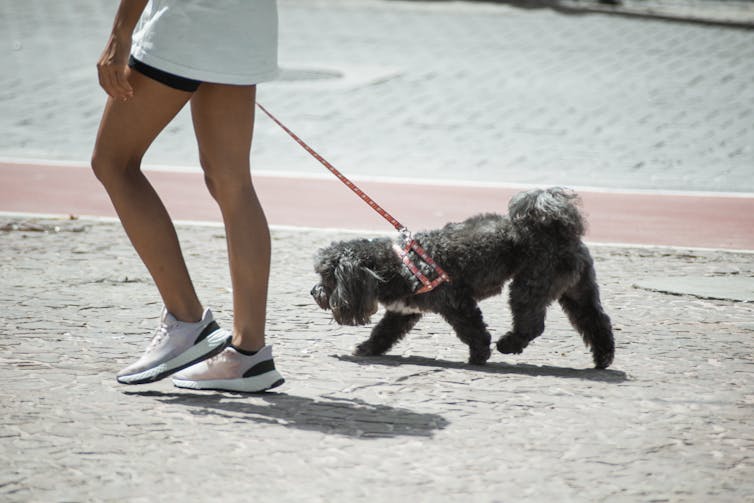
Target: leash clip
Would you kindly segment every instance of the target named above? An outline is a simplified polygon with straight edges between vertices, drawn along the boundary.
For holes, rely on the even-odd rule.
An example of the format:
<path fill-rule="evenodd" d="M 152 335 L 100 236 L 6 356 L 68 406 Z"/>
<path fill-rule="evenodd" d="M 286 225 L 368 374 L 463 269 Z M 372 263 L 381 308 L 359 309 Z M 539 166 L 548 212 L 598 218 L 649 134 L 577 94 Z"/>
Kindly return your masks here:
<path fill-rule="evenodd" d="M 405 244 L 411 243 L 414 239 L 413 234 L 407 227 L 401 227 L 398 231 L 401 236 L 404 243 Z"/>

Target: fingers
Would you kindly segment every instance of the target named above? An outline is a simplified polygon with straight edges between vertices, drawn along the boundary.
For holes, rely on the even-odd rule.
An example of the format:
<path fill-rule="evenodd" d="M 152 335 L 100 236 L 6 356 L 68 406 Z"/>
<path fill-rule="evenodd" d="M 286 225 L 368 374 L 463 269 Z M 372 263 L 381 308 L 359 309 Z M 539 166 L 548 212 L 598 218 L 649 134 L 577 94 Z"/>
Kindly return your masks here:
<path fill-rule="evenodd" d="M 118 100 L 125 101 L 133 97 L 133 89 L 129 82 L 127 77 L 129 68 L 125 65 L 97 65 L 100 86 L 104 89 L 107 94 L 113 98 Z"/>
<path fill-rule="evenodd" d="M 115 84 L 119 91 L 120 91 L 121 95 L 125 96 L 125 99 L 129 99 L 133 97 L 133 89 L 129 82 L 127 77 L 128 73 L 128 67 L 124 67 L 119 70 L 115 72 Z"/>

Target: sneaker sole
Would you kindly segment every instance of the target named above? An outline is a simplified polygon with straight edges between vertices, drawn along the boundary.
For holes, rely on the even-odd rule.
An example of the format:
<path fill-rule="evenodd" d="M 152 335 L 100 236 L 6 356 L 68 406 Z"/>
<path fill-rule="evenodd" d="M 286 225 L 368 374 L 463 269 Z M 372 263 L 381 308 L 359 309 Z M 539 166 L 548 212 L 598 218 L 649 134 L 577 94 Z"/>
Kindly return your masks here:
<path fill-rule="evenodd" d="M 202 390 L 229 391 L 252 393 L 258 393 L 275 388 L 283 384 L 285 381 L 281 374 L 275 370 L 270 371 L 256 376 L 244 378 L 213 380 L 204 380 L 200 381 L 184 380 L 173 378 L 173 384 L 177 387 L 182 388 Z"/>
<path fill-rule="evenodd" d="M 158 381 L 174 373 L 184 369 L 198 362 L 213 356 L 222 351 L 230 342 L 231 338 L 231 334 L 220 328 L 201 341 L 179 355 L 168 361 L 156 366 L 138 373 L 117 377 L 118 382 L 124 384 L 141 384 Z"/>

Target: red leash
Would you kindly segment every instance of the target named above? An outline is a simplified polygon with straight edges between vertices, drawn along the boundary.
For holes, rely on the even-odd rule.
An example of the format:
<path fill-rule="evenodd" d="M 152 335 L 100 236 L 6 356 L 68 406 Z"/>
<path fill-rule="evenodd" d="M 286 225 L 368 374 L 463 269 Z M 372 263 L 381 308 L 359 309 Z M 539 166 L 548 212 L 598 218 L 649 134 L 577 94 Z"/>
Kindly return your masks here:
<path fill-rule="evenodd" d="M 398 230 L 408 243 L 403 249 L 395 245 L 394 249 L 404 263 L 423 285 L 416 293 L 420 294 L 429 292 L 442 283 L 446 281 L 450 282 L 450 276 L 437 264 L 432 259 L 413 237 L 411 232 L 332 165 L 296 135 L 259 103 L 255 104 L 305 150 L 316 159 L 357 195 Z M 434 269 L 438 276 L 435 280 L 429 280 L 410 259 L 409 254 L 411 250 L 415 251 L 424 261 Z"/>

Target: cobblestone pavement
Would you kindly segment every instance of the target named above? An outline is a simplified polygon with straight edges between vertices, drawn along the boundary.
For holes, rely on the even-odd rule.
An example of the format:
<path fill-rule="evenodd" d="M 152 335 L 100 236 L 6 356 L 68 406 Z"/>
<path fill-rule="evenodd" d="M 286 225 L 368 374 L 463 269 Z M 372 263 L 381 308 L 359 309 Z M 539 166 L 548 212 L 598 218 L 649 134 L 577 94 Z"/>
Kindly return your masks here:
<path fill-rule="evenodd" d="M 415 2 L 364 0 L 280 0 L 282 80 L 260 87 L 259 99 L 347 174 L 589 186 L 754 192 L 754 47 L 751 30 L 579 12 L 561 13 L 549 8 L 518 8 L 506 3 L 466 2 Z M 0 5 L 0 104 L 0 156 L 87 161 L 104 100 L 93 67 L 110 28 L 115 4 L 109 0 L 75 0 L 67 2 L 1 0 Z M 301 152 L 267 118 L 259 118 L 255 141 L 253 169 L 321 173 L 321 167 Z M 198 165 L 188 111 L 183 112 L 156 143 L 145 160 L 154 164 Z"/>
<path fill-rule="evenodd" d="M 551 310 L 545 335 L 518 357 L 495 354 L 485 368 L 465 366 L 466 351 L 438 318 L 428 317 L 386 357 L 365 360 L 348 355 L 370 328 L 341 328 L 309 299 L 314 249 L 344 235 L 276 229 L 268 333 L 287 382 L 278 393 L 250 396 L 173 389 L 169 381 L 130 387 L 118 385 L 113 374 L 141 353 L 160 314 L 154 287 L 117 223 L 41 220 L 27 222 L 5 219 L 0 223 L 0 376 L 3 413 L 0 419 L 0 500 L 5 501 L 423 501 L 752 501 L 754 497 L 754 365 L 754 304 L 665 295 L 635 288 L 633 283 L 650 276 L 754 276 L 752 254 L 593 247 L 604 303 L 614 322 L 617 341 L 616 364 L 606 371 L 592 370 L 590 355 L 557 308 Z M 231 303 L 220 227 L 178 227 L 188 262 L 203 297 L 222 322 L 229 323 Z M 483 310 L 495 338 L 505 332 L 510 320 L 502 297 L 484 302 Z"/>

